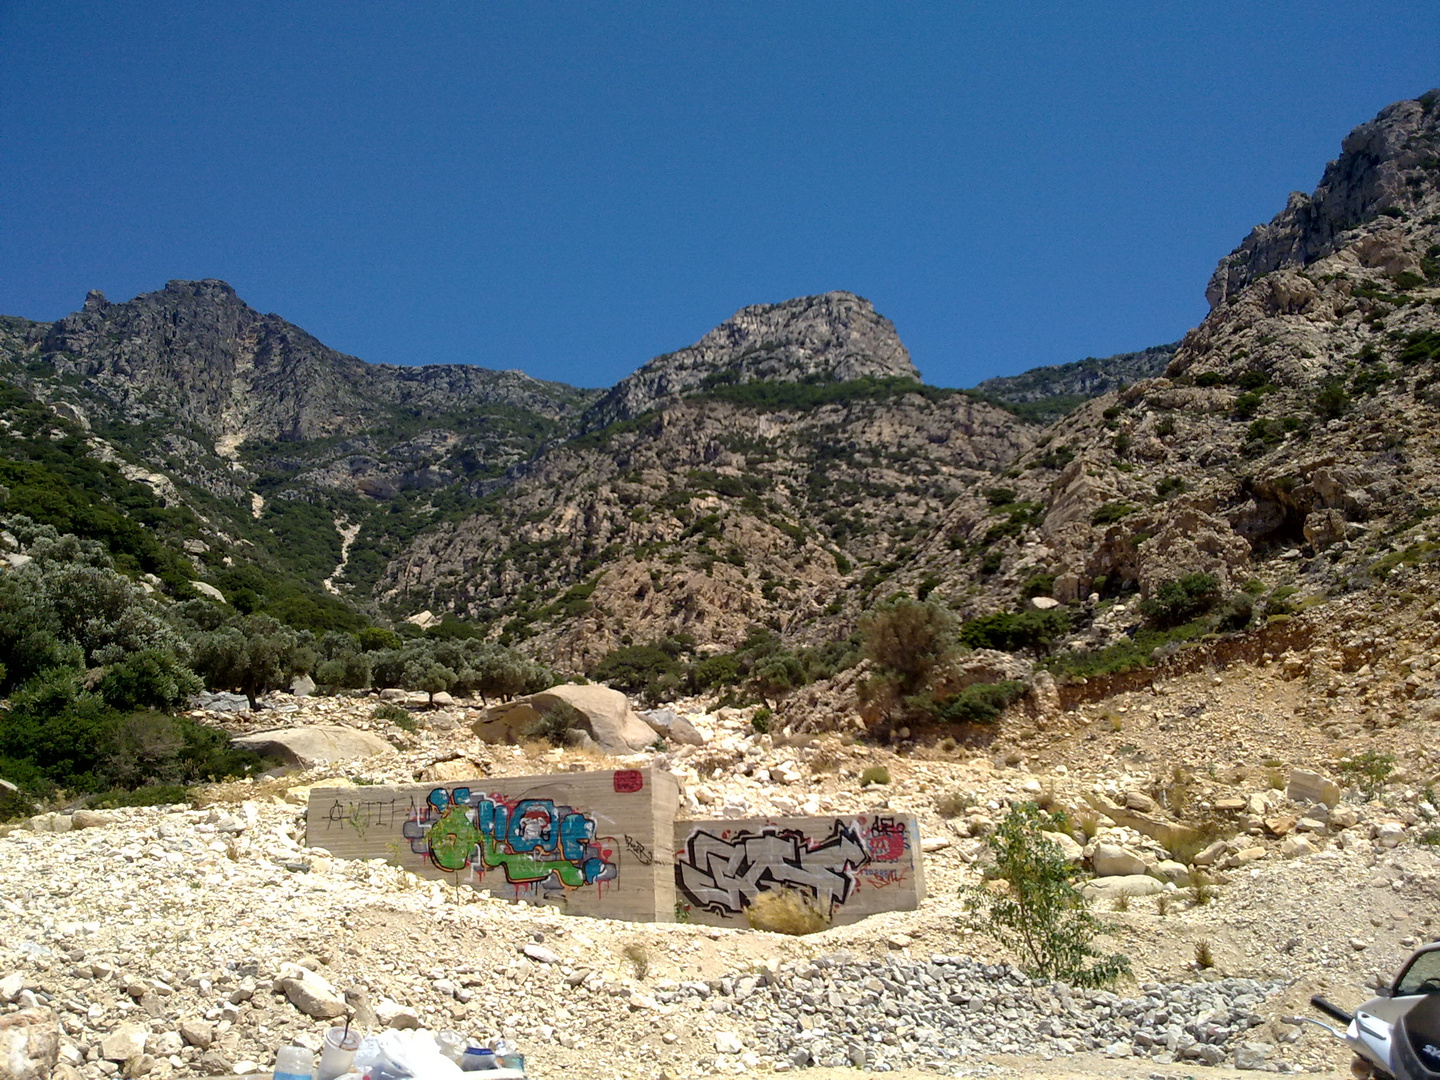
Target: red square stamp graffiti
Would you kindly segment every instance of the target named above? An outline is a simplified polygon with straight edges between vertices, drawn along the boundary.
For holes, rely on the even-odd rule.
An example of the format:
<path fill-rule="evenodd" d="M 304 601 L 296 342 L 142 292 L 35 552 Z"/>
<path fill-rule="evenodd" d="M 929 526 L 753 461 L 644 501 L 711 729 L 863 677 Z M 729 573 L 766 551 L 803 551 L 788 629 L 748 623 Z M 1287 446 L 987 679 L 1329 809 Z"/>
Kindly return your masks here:
<path fill-rule="evenodd" d="M 641 791 L 644 785 L 644 776 L 639 770 L 621 770 L 613 773 L 613 785 L 615 793 L 633 793 Z"/>

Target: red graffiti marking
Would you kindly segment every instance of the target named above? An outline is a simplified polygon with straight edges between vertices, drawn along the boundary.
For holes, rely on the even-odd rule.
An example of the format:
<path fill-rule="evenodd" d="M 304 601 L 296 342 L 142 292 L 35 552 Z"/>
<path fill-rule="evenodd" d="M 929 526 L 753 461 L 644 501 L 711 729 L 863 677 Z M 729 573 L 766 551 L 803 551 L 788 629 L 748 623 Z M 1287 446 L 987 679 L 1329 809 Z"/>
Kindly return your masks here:
<path fill-rule="evenodd" d="M 905 824 L 890 818 L 881 818 L 876 820 L 868 831 L 866 837 L 868 851 L 872 859 L 883 862 L 895 862 L 904 858 L 907 842 Z"/>
<path fill-rule="evenodd" d="M 639 770 L 620 770 L 613 773 L 613 785 L 615 793 L 635 793 L 641 791 L 644 785 L 644 776 Z"/>

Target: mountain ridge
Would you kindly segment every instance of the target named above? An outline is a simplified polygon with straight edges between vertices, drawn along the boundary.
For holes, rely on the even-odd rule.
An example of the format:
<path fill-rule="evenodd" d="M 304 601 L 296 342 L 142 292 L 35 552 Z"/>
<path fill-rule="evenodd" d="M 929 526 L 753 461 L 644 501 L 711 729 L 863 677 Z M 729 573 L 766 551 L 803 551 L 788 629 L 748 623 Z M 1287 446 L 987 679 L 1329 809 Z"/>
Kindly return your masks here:
<path fill-rule="evenodd" d="M 350 535 L 349 562 L 324 580 L 375 617 L 396 618 L 425 608 L 471 620 L 479 630 L 585 662 L 625 639 L 682 632 L 705 610 L 718 647 L 767 621 L 805 641 L 850 632 L 863 610 L 900 590 L 941 599 L 967 618 L 1010 609 L 1048 593 L 1083 625 L 1087 595 L 1143 597 L 1191 571 L 1214 575 L 1222 587 L 1331 589 L 1368 578 L 1378 536 L 1425 510 L 1429 446 L 1440 234 L 1440 94 L 1394 105 L 1349 136 L 1308 203 L 1292 198 L 1274 218 L 1219 261 L 1216 305 L 1154 374 L 1168 347 L 1035 371 L 999 387 L 1014 398 L 1108 388 L 1047 424 L 1026 423 L 967 392 L 925 386 L 892 324 L 856 294 L 837 292 L 745 308 L 688 347 L 653 359 L 608 391 L 585 391 L 512 373 L 453 367 L 390 369 L 330 350 L 297 327 L 247 308 L 223 282 L 181 282 L 117 305 L 93 293 L 83 310 L 53 324 L 0 320 L 0 376 L 91 426 L 94 446 L 167 483 L 197 508 L 213 558 L 192 560 L 196 575 L 228 591 L 258 521 L 276 561 L 295 543 L 310 542 L 315 568 Z"/>

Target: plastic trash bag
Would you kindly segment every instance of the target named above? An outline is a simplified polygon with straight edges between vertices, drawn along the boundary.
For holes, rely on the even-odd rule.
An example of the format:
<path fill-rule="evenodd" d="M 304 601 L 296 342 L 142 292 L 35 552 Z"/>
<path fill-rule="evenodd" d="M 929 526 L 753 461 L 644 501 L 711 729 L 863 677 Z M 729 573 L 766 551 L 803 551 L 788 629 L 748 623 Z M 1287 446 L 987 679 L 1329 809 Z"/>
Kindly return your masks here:
<path fill-rule="evenodd" d="M 456 1063 L 443 1055 L 433 1033 L 427 1030 L 388 1030 L 376 1036 L 367 1036 L 361 1042 L 352 1067 L 369 1075 L 372 1080 L 456 1080 L 464 1075 Z"/>

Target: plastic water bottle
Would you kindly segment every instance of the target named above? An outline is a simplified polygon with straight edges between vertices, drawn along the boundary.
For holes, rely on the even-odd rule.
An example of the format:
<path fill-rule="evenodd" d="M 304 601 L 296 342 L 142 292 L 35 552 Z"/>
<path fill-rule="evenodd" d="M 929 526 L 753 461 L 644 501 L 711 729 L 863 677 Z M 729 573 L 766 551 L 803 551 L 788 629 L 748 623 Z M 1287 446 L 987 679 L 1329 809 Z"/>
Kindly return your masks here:
<path fill-rule="evenodd" d="M 288 1045 L 278 1049 L 272 1080 L 313 1080 L 314 1070 L 314 1054 L 302 1046 Z"/>
<path fill-rule="evenodd" d="M 518 1046 L 513 1040 L 502 1038 L 496 1041 L 494 1045 L 495 1058 L 497 1067 L 501 1069 L 515 1069 L 523 1071 L 524 1067 L 524 1059 L 518 1052 Z"/>
<path fill-rule="evenodd" d="M 459 1063 L 462 1070 L 467 1072 L 492 1070 L 498 1067 L 493 1050 L 489 1048 L 470 1047 L 464 1050 Z"/>

